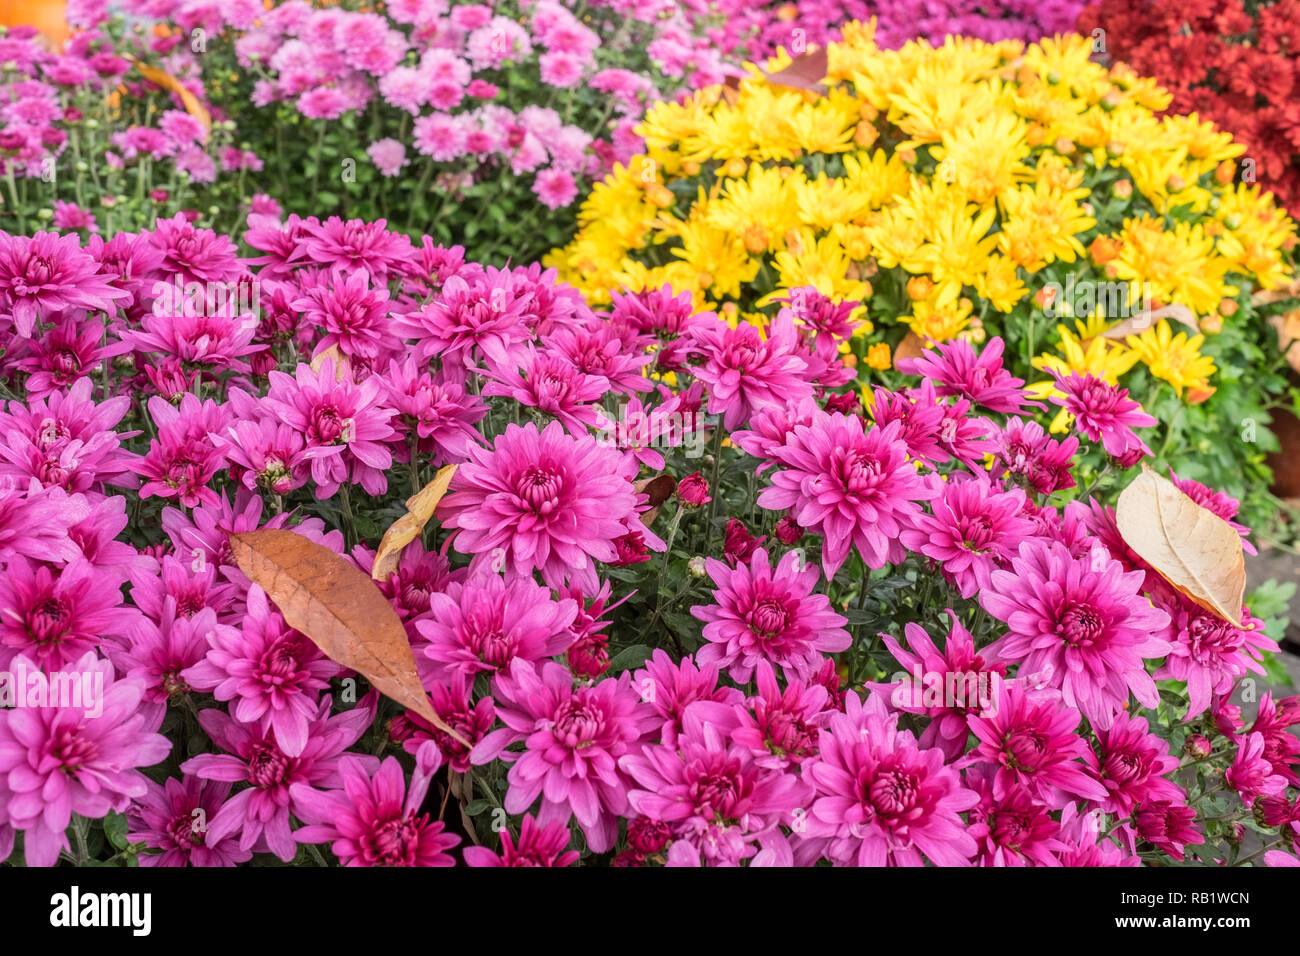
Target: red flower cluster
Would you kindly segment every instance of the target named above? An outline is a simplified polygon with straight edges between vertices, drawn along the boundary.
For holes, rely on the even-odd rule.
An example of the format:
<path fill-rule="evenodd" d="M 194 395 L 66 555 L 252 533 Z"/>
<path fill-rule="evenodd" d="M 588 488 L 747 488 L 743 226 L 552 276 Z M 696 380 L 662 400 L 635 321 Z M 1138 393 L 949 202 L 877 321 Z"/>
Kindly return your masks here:
<path fill-rule="evenodd" d="M 1168 111 L 1178 113 L 1197 112 L 1248 145 L 1247 158 L 1254 160 L 1254 174 L 1261 187 L 1272 192 L 1293 216 L 1300 212 L 1300 103 L 1296 97 L 1300 83 L 1300 0 L 1242 4 L 1241 0 L 1101 0 L 1084 9 L 1077 26 L 1083 34 L 1102 28 L 1108 55 L 1159 81 L 1174 97 Z"/>

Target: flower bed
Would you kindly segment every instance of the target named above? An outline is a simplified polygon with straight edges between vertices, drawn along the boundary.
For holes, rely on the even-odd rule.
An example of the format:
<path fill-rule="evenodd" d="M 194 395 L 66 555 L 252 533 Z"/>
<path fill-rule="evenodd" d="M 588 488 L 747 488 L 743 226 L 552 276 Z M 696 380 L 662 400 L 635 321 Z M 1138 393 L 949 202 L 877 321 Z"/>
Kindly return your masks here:
<path fill-rule="evenodd" d="M 1265 495 L 1264 453 L 1274 446 L 1264 427 L 1286 391 L 1284 362 L 1251 294 L 1288 281 L 1296 226 L 1257 186 L 1232 181 L 1242 146 L 1196 117 L 1158 117 L 1169 95 L 1119 64 L 1109 71 L 1090 62 L 1091 40 L 1078 36 L 1029 46 L 952 39 L 940 49 L 912 43 L 895 52 L 879 49 L 867 29 L 846 28 L 847 41 L 830 46 L 826 92 L 809 92 L 787 86 L 817 84 L 818 76 L 778 73 L 775 84 L 758 76 L 650 109 L 642 129 L 649 151 L 615 170 L 583 205 L 576 239 L 544 260 L 598 304 L 616 289 L 671 285 L 732 318 L 770 309 L 799 285 L 864 305 L 854 357 L 877 372 L 889 369 L 891 353 L 960 337 L 976 343 L 1000 334 L 1012 369 L 1041 394 L 1059 394 L 1045 374 L 1075 370 L 1124 386 L 1161 422 L 1160 457 L 1180 470 L 1249 498 L 1248 511 L 1261 520 L 1276 508 Z M 1214 443 L 1208 436 L 1241 433 L 1241 442 Z"/>
<path fill-rule="evenodd" d="M 59 859 L 211 866 L 268 860 L 376 865 L 733 865 L 1101 864 L 1238 859 L 1241 827 L 1258 830 L 1271 848 L 1294 819 L 1297 703 L 1243 692 L 1271 659 L 1268 589 L 1238 608 L 1192 602 L 1135 552 L 1108 485 L 1076 487 L 1079 446 L 1142 458 L 1150 420 L 1123 391 L 1087 375 L 1061 374 L 1053 400 L 1072 414 L 1074 433 L 1055 439 L 1034 421 L 1033 395 L 1001 365 L 1001 340 L 944 343 L 863 408 L 842 348 L 854 334 L 853 308 L 803 286 L 765 327 L 725 321 L 665 291 L 618 294 L 602 314 L 537 267 L 497 270 L 369 223 L 254 217 L 242 245 L 179 218 L 83 247 L 74 236 L 0 237 L 8 403 L 0 430 L 0 665 L 7 673 L 88 675 L 100 705 L 18 703 L 0 711 L 0 852 L 42 867 Z M 408 677 L 429 699 L 410 698 L 392 673 L 338 664 L 377 639 L 386 615 L 414 652 Z M 1238 542 L 1235 500 L 1181 478 L 1188 506 Z M 404 521 L 410 532 L 396 551 L 384 529 Z"/>

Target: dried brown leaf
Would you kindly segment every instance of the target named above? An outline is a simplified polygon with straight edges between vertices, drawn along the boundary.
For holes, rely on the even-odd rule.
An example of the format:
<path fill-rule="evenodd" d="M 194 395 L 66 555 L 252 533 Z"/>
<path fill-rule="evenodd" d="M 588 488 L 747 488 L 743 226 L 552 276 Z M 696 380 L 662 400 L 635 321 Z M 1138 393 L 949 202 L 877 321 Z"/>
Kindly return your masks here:
<path fill-rule="evenodd" d="M 1253 294 L 1251 302 L 1255 305 L 1265 305 L 1293 298 L 1300 298 L 1300 278 L 1289 284 L 1272 290 L 1262 290 Z"/>
<path fill-rule="evenodd" d="M 413 653 L 400 617 L 369 577 L 337 553 L 288 529 L 263 529 L 229 535 L 234 560 L 249 579 L 263 588 L 290 626 L 307 636 L 332 660 L 365 676 L 376 689 L 467 746 L 469 742 L 437 716 L 419 680 Z"/>
<path fill-rule="evenodd" d="M 420 534 L 433 515 L 437 505 L 444 496 L 458 466 L 453 464 L 441 468 L 432 480 L 406 502 L 407 513 L 395 521 L 385 532 L 380 542 L 371 571 L 371 578 L 376 581 L 385 581 L 397 568 L 404 548 Z"/>
<path fill-rule="evenodd" d="M 822 82 L 826 77 L 828 70 L 828 49 L 824 46 L 795 56 L 787 67 L 771 73 L 764 71 L 764 75 L 770 83 L 796 89 L 825 94 L 826 88 Z"/>
<path fill-rule="evenodd" d="M 909 330 L 896 348 L 894 354 L 895 365 L 899 359 L 912 359 L 921 358 L 924 354 L 924 346 L 920 337 L 914 332 Z"/>
<path fill-rule="evenodd" d="M 1116 523 L 1124 542 L 1177 590 L 1193 602 L 1239 628 L 1246 581 L 1244 555 L 1240 535 L 1226 521 L 1195 502 L 1172 483 L 1144 466 L 1143 472 L 1120 493 L 1116 508 Z"/>
<path fill-rule="evenodd" d="M 350 364 L 346 356 L 341 353 L 336 345 L 331 345 L 311 360 L 310 367 L 313 372 L 319 375 L 324 361 L 332 358 L 335 380 L 342 381 L 350 375 L 351 369 Z"/>
<path fill-rule="evenodd" d="M 648 505 L 653 509 L 657 508 L 669 499 L 675 490 L 677 483 L 675 478 L 665 473 L 649 478 L 639 480 L 634 483 L 634 489 L 638 494 L 643 493 L 649 496 Z"/>
<path fill-rule="evenodd" d="M 1169 318 L 1174 319 L 1189 327 L 1197 335 L 1201 331 L 1194 313 L 1187 307 L 1180 304 L 1171 304 L 1158 309 L 1146 311 L 1125 319 L 1103 332 L 1101 337 L 1123 341 L 1128 335 L 1138 334 L 1156 324 L 1159 320 Z"/>

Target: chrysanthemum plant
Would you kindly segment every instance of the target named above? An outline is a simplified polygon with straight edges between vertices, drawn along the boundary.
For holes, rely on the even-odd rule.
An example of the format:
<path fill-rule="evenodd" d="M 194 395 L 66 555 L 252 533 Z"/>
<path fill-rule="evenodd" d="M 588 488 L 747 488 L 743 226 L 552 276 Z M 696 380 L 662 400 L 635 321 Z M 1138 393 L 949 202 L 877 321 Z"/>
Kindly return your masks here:
<path fill-rule="evenodd" d="M 375 5 L 354 0 L 314 5 L 298 0 L 266 6 L 259 0 L 200 5 L 178 2 L 124 3 L 126 14 L 91 3 L 85 25 L 140 46 L 140 58 L 198 95 L 229 123 L 239 165 L 236 197 L 219 192 L 204 196 L 199 208 L 217 207 L 205 224 L 234 230 L 252 193 L 268 193 L 292 213 L 382 219 L 414 236 L 428 230 L 440 241 L 461 243 L 479 261 L 527 263 L 573 234 L 569 208 L 617 160 L 625 161 L 642 147 L 632 130 L 647 103 L 686 85 L 721 82 L 725 74 L 721 55 L 698 27 L 670 2 L 631 3 L 624 0 L 588 5 L 567 0 L 477 3 L 407 0 Z"/>
<path fill-rule="evenodd" d="M 1053 376 L 1079 372 L 1125 388 L 1157 422 L 1153 443 L 1157 462 L 1242 497 L 1247 516 L 1271 529 L 1276 513 L 1264 457 L 1277 446 L 1267 426 L 1275 409 L 1296 404 L 1266 312 L 1287 307 L 1280 294 L 1261 305 L 1259 293 L 1289 289 L 1295 226 L 1240 160 L 1244 147 L 1196 116 L 1165 115 L 1170 95 L 1119 63 L 1107 70 L 1091 61 L 1100 38 L 1070 36 L 1030 44 L 950 38 L 938 49 L 922 41 L 882 51 L 867 27 L 848 25 L 843 41 L 793 61 L 783 55 L 736 85 L 701 90 L 682 102 L 653 105 L 640 129 L 648 149 L 607 176 L 582 206 L 578 236 L 545 260 L 599 306 L 616 290 L 670 286 L 728 319 L 773 314 L 779 301 L 801 285 L 859 305 L 859 335 L 848 347 L 866 384 L 895 384 L 890 359 L 956 339 L 979 343 L 1001 336 L 1009 368 L 1042 397 L 1061 397 Z M 1095 456 L 1081 462 L 1081 478 L 1092 484 L 1105 464 Z M 1054 434 L 1070 427 L 1063 411 L 1049 422 Z"/>
<path fill-rule="evenodd" d="M 8 400 L 0 416 L 0 670 L 24 681 L 0 681 L 0 855 L 15 864 L 296 865 L 970 865 L 1294 864 L 1300 699 L 1275 695 L 1264 681 L 1276 624 L 1254 598 L 1179 590 L 1138 554 L 1109 502 L 1150 455 L 1151 418 L 1118 388 L 1095 376 L 1060 373 L 1049 399 L 1071 415 L 1070 433 L 1054 436 L 1033 420 L 1035 395 L 1004 366 L 1003 340 L 948 342 L 900 366 L 897 386 L 861 392 L 844 350 L 854 337 L 856 306 L 798 286 L 767 323 L 727 323 L 683 291 L 616 292 L 600 312 L 539 267 L 498 270 L 371 223 L 254 217 L 240 244 L 178 217 L 104 244 L 0 234 L 0 346 Z M 302 545 L 343 555 L 353 578 L 323 577 L 293 601 L 379 600 L 404 628 L 434 724 L 323 654 L 319 636 L 290 627 L 276 583 L 254 584 L 238 559 L 257 529 L 292 529 Z M 382 535 L 447 465 L 457 466 L 432 517 L 388 572 L 374 570 Z M 1169 493 L 1237 549 L 1236 501 L 1180 476 Z M 1115 482 L 1081 482 L 1079 449 L 1114 460 Z"/>

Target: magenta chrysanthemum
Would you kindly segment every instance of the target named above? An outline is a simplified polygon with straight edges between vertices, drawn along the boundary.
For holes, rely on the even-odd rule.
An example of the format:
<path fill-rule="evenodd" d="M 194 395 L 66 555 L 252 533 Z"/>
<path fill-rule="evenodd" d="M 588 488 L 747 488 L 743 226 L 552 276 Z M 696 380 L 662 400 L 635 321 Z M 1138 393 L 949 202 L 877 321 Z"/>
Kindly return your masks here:
<path fill-rule="evenodd" d="M 734 569 L 715 559 L 706 559 L 706 570 L 716 586 L 715 604 L 693 607 L 690 613 L 706 623 L 702 633 L 707 642 L 696 655 L 700 665 L 719 664 L 739 683 L 747 683 L 760 660 L 781 667 L 788 679 L 809 679 L 820 666 L 825 654 L 846 650 L 852 639 L 843 626 L 848 621 L 831 609 L 828 597 L 814 592 L 821 575 L 816 566 L 804 564 L 797 552 L 788 553 L 773 568 L 765 549 L 758 549 L 747 563 L 739 563 Z"/>
<path fill-rule="evenodd" d="M 631 484 L 637 468 L 615 449 L 598 444 L 593 437 L 568 435 L 558 421 L 539 431 L 535 425 L 508 426 L 491 449 L 470 446 L 470 461 L 459 468 L 437 512 L 446 528 L 458 529 L 454 547 L 475 557 L 474 567 L 485 564 L 504 569 L 509 575 L 530 577 L 537 570 L 549 587 L 562 587 L 572 580 L 590 594 L 599 590 L 594 561 L 613 562 L 618 555 L 613 541 L 634 530 L 662 550 L 663 544 L 642 525 L 637 515 L 637 495 Z"/>
<path fill-rule="evenodd" d="M 979 796 L 963 786 L 956 770 L 946 765 L 941 750 L 920 747 L 911 733 L 897 727 L 898 716 L 888 714 L 881 698 L 874 695 L 865 703 L 849 694 L 845 713 L 834 715 L 820 733 L 820 755 L 804 771 L 817 790 L 807 820 L 808 836 L 825 839 L 823 855 L 839 866 L 923 866 L 926 860 L 941 866 L 966 866 L 979 849 L 959 814 L 977 804 Z"/>
<path fill-rule="evenodd" d="M 907 447 L 900 437 L 899 422 L 865 430 L 861 419 L 837 413 L 819 415 L 810 426 L 796 425 L 785 444 L 772 452 L 782 468 L 773 475 L 771 486 L 761 492 L 757 503 L 770 510 L 787 511 L 801 527 L 825 535 L 822 560 L 828 580 L 843 563 L 852 544 L 870 568 L 900 562 L 906 554 L 900 539 L 903 529 L 912 526 L 920 512 L 919 501 L 935 498 L 939 491 L 926 482 L 907 459 Z"/>
<path fill-rule="evenodd" d="M 1102 551 L 1077 559 L 1062 544 L 1035 539 L 1023 543 L 1009 570 L 993 570 L 988 587 L 979 593 L 984 609 L 1007 625 L 1008 631 L 993 647 L 1004 662 L 1021 664 L 1021 674 L 1038 676 L 1038 685 L 1060 688 L 1065 701 L 1103 730 L 1126 707 L 1130 692 L 1146 707 L 1156 708 L 1159 694 L 1144 662 L 1162 657 L 1171 650 L 1169 644 L 1155 635 L 1168 624 L 1168 615 L 1150 604 L 1141 592 L 1144 574 L 1128 571 Z"/>

